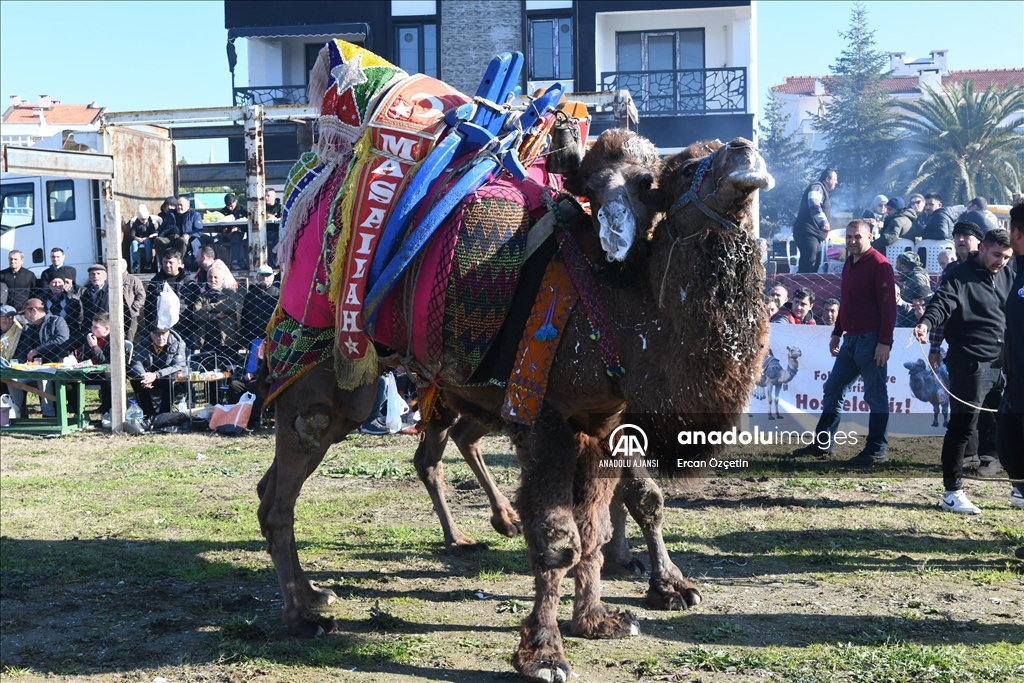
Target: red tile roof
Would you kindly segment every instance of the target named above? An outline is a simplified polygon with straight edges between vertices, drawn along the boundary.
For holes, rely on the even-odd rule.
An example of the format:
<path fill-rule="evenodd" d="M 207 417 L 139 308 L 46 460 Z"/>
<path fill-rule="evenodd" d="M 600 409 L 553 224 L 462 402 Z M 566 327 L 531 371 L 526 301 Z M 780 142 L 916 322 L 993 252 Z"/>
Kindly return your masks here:
<path fill-rule="evenodd" d="M 40 110 L 38 103 L 22 103 L 14 107 L 9 107 L 4 113 L 2 119 L 4 123 L 21 124 L 38 124 L 41 110 L 48 125 L 82 125 L 95 123 L 103 111 L 100 107 L 92 108 L 88 105 L 82 104 L 65 104 L 55 101 L 50 108 Z"/>
<path fill-rule="evenodd" d="M 1024 69 L 991 69 L 987 70 L 967 70 L 951 71 L 941 77 L 944 87 L 952 83 L 960 84 L 968 80 L 973 80 L 975 91 L 983 91 L 993 84 L 998 88 L 1024 87 Z M 831 76 L 790 76 L 783 84 L 772 86 L 771 91 L 782 94 L 814 95 L 814 82 L 820 77 L 827 91 Z M 919 78 L 915 76 L 900 76 L 888 78 L 885 83 L 886 89 L 893 94 L 918 92 Z"/>

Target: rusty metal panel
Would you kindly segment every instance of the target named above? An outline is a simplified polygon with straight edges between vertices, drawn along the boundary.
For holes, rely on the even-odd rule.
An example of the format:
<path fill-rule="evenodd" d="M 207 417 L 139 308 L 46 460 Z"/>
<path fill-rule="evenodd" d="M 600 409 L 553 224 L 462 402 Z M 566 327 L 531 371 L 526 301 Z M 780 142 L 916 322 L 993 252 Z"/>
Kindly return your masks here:
<path fill-rule="evenodd" d="M 27 175 L 54 176 L 106 180 L 113 179 L 114 165 L 112 156 L 92 153 L 22 147 L 4 147 L 2 171 Z"/>
<path fill-rule="evenodd" d="M 111 126 L 106 129 L 109 139 L 108 153 L 114 158 L 113 199 L 118 202 L 122 220 L 129 220 L 134 217 L 140 204 L 146 204 L 152 214 L 157 214 L 164 199 L 175 193 L 173 170 L 176 162 L 173 143 L 168 130 L 149 126 L 142 130 L 118 126 Z"/>

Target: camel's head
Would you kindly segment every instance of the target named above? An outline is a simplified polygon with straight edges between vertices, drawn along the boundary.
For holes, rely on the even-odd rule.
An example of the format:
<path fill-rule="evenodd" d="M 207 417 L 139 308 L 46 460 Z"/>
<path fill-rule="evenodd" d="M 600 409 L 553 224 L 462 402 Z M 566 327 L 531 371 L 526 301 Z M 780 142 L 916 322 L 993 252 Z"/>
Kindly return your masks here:
<path fill-rule="evenodd" d="M 659 186 L 663 204 L 662 209 L 668 211 L 670 221 L 686 220 L 691 223 L 703 226 L 750 228 L 750 209 L 755 191 L 773 189 L 775 181 L 768 172 L 763 159 L 749 140 L 738 137 L 726 144 L 716 141 L 694 143 L 667 161 L 660 177 Z"/>
<path fill-rule="evenodd" d="M 631 131 L 620 129 L 609 129 L 602 133 L 582 160 L 578 173 L 565 176 L 564 187 L 568 192 L 589 198 L 592 217 L 608 261 L 624 261 L 639 234 L 642 240 L 651 228 L 658 210 L 655 198 L 654 184 L 660 170 L 660 160 L 655 146 L 648 140 Z"/>

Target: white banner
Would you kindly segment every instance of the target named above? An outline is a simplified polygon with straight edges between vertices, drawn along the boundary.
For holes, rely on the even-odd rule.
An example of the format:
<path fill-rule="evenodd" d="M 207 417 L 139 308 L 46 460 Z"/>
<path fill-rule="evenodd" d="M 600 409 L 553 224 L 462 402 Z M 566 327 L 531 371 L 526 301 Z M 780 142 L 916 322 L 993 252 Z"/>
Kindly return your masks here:
<path fill-rule="evenodd" d="M 780 427 L 788 421 L 798 423 L 806 429 L 813 429 L 821 410 L 823 387 L 835 361 L 827 349 L 833 327 L 783 324 L 771 324 L 769 346 L 776 361 L 766 363 L 747 407 L 753 421 L 764 429 Z M 889 430 L 890 435 L 943 435 L 949 403 L 948 395 L 936 381 L 926 362 L 927 344 L 923 347 L 912 337 L 912 328 L 897 328 L 888 365 L 887 390 L 891 415 Z M 852 421 L 866 428 L 869 408 L 865 400 L 862 380 L 858 379 L 845 395 L 842 409 L 844 425 Z M 938 372 L 943 384 L 949 385 L 943 369 Z M 916 419 L 900 418 L 896 416 L 921 415 Z M 933 416 L 932 420 L 923 419 L 925 414 Z"/>

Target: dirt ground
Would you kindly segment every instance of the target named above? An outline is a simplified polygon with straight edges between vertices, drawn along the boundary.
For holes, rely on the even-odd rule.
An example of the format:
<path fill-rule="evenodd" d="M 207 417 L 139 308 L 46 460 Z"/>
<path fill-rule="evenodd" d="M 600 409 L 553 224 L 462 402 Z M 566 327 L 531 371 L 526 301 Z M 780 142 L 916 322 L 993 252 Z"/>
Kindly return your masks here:
<path fill-rule="evenodd" d="M 446 555 L 435 515 L 411 464 L 416 437 L 356 437 L 334 447 L 301 496 L 295 524 L 300 556 L 311 579 L 334 590 L 341 600 L 329 609 L 340 631 L 309 641 L 287 638 L 281 622 L 278 584 L 255 519 L 255 485 L 273 457 L 273 439 L 268 432 L 231 440 L 202 434 L 117 437 L 91 432 L 56 440 L 4 435 L 0 440 L 0 677 L 4 680 L 146 681 L 298 681 L 518 681 L 508 661 L 533 594 L 522 540 L 500 537 L 489 528 L 486 501 L 453 447 L 446 462 L 452 510 L 464 531 L 491 546 L 484 552 L 457 559 Z M 1024 511 L 1009 509 L 1006 482 L 970 481 L 967 490 L 984 514 L 967 517 L 939 512 L 938 439 L 896 440 L 893 465 L 868 477 L 850 477 L 835 467 L 823 474 L 811 464 L 784 465 L 749 476 L 667 485 L 665 538 L 674 561 L 701 589 L 705 601 L 691 612 L 661 613 L 644 607 L 645 578 L 609 576 L 603 583 L 606 603 L 640 616 L 642 635 L 617 642 L 564 638 L 576 681 L 997 681 L 1024 680 L 1024 580 L 1011 550 L 1024 542 Z M 506 438 L 491 437 L 485 449 L 493 474 L 510 496 L 518 474 Z M 634 554 L 646 561 L 640 530 L 630 525 Z M 572 580 L 563 587 L 562 618 L 571 616 Z"/>

